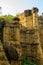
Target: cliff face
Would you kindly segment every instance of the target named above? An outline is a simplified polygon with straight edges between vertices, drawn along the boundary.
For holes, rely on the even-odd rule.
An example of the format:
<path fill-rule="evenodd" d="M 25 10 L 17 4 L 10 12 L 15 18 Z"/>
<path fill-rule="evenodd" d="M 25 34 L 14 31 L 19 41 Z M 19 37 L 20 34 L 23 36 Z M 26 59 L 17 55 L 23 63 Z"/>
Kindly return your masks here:
<path fill-rule="evenodd" d="M 4 51 L 3 46 L 1 42 L 1 39 L 0 41 L 0 65 L 10 65 L 8 60 Z"/>
<path fill-rule="evenodd" d="M 2 43 L 5 45 L 6 48 L 6 45 L 10 46 L 10 45 L 14 47 L 15 48 L 17 52 L 19 57 L 18 58 L 17 60 L 11 59 L 11 65 L 15 65 L 13 64 L 18 65 L 22 64 L 21 63 L 20 59 L 24 57 L 28 59 L 28 61 L 29 61 L 33 62 L 38 65 L 43 65 L 43 36 L 42 38 L 43 32 L 43 27 L 42 29 L 43 24 L 40 23 L 43 22 L 43 19 L 39 18 L 38 13 L 38 9 L 36 8 L 31 9 L 33 10 L 29 10 L 23 11 L 25 12 L 15 17 L 12 22 L 5 22 L 3 29 L 3 34 L 2 32 L 3 36 L 2 42 L 3 41 Z M 9 47 L 10 53 L 11 51 Z M 19 21 L 19 19 L 20 19 L 20 20 Z M 12 53 L 13 53 L 13 52 L 12 51 Z M 13 55 L 12 56 L 13 58 Z"/>
<path fill-rule="evenodd" d="M 25 50 L 26 51 L 25 54 L 27 54 L 25 55 L 30 61 L 36 62 L 38 64 L 39 63 L 39 65 L 43 64 L 42 62 L 43 62 L 43 36 L 42 35 L 43 35 L 43 24 L 42 24 L 43 23 L 43 17 L 41 16 L 41 17 L 38 15 L 38 9 L 37 8 L 33 8 L 32 10 L 26 10 L 24 11 L 25 12 L 17 16 L 18 17 L 20 18 L 20 21 L 23 26 L 23 23 L 22 22 L 25 22 L 26 23 L 26 25 L 24 24 L 24 25 L 27 29 L 26 29 L 26 33 L 24 33 L 21 39 L 24 39 L 26 43 L 24 44 L 27 45 L 27 47 L 25 47 L 27 49 Z M 24 34 L 25 34 L 25 37 L 24 37 Z M 25 20 L 25 21 L 24 21 Z M 22 34 L 21 34 L 22 35 Z M 22 44 L 23 44 L 23 43 Z M 24 47 L 23 47 L 24 48 Z M 23 53 L 24 54 L 24 53 Z M 27 56 L 26 55 L 27 55 Z"/>

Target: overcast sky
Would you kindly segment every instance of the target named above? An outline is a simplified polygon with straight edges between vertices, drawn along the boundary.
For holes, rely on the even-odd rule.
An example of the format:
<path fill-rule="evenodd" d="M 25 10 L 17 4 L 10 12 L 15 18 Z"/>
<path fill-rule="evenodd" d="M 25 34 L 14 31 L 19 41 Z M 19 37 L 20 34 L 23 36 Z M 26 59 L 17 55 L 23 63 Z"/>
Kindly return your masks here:
<path fill-rule="evenodd" d="M 32 7 L 38 7 L 39 9 L 39 13 L 40 15 L 43 11 L 43 0 L 0 0 L 0 6 L 2 7 L 2 11 L 4 15 L 7 14 L 9 14 L 14 15 L 24 11 L 26 9 L 32 9 Z"/>

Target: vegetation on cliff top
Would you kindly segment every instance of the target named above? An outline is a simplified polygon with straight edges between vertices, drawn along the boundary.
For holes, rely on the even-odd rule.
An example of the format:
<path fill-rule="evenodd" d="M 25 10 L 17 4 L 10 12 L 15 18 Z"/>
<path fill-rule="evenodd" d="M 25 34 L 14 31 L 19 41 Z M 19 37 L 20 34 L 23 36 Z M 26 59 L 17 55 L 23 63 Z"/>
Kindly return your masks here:
<path fill-rule="evenodd" d="M 8 22 L 11 22 L 14 17 L 15 16 L 10 15 L 6 15 L 4 16 L 0 16 L 0 19 L 3 19 Z"/>

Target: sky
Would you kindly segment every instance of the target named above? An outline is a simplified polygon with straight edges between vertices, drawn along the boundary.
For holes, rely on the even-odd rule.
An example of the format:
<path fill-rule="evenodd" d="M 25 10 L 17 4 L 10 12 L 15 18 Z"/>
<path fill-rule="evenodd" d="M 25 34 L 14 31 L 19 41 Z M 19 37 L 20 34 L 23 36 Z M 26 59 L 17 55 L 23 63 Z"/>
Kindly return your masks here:
<path fill-rule="evenodd" d="M 39 15 L 41 15 L 43 11 L 43 0 L 0 0 L 0 7 L 2 7 L 2 13 L 3 15 L 7 15 L 10 14 L 15 16 L 15 15 L 20 13 L 27 9 L 32 9 L 33 7 L 37 7 L 39 10 Z M 0 9 L 0 11 L 1 11 L 1 10 Z"/>

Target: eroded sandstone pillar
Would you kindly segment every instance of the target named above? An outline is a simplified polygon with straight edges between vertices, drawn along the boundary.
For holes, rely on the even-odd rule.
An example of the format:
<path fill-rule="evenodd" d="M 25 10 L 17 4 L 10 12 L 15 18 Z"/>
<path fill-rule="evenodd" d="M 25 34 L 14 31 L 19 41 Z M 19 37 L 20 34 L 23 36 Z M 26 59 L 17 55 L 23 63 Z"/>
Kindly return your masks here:
<path fill-rule="evenodd" d="M 34 60 L 38 65 L 42 65 L 42 48 L 41 48 L 40 37 L 39 37 L 39 27 L 38 27 L 38 9 L 37 8 L 34 8 L 32 9 L 32 14 L 33 14 L 33 29 L 34 29 L 34 35 L 33 35 L 33 46 L 32 46 L 34 49 L 32 49 L 33 52 L 32 53 L 33 53 L 33 58 L 35 56 L 35 58 Z M 34 48 L 37 47 L 37 48 Z M 35 50 L 35 49 L 37 49 Z M 35 50 L 35 51 L 34 51 Z M 36 50 L 37 50 L 37 51 Z M 35 55 L 36 55 L 36 56 Z M 35 60 L 36 59 L 36 60 Z"/>

